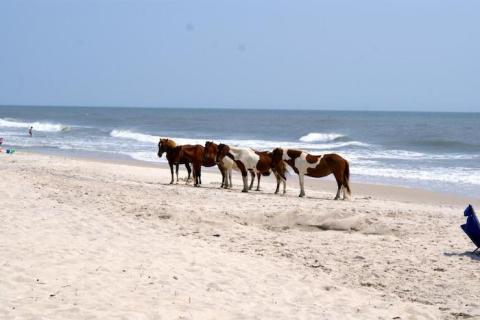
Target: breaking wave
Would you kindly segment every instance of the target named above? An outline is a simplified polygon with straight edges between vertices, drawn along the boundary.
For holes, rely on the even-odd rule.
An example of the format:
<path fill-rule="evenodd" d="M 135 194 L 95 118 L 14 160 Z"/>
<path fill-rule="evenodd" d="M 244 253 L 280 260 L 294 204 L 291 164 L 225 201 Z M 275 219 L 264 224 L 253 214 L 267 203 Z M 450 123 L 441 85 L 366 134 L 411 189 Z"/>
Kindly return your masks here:
<path fill-rule="evenodd" d="M 215 142 L 219 143 L 223 143 L 234 146 L 241 147 L 247 147 L 260 150 L 273 149 L 279 147 L 300 149 L 309 150 L 324 150 L 337 149 L 347 147 L 368 147 L 371 145 L 357 141 L 351 141 L 328 143 L 321 144 L 292 142 L 284 141 L 261 140 L 251 139 L 238 140 L 228 139 L 214 139 Z M 117 138 L 128 139 L 144 143 L 158 143 L 160 137 L 142 133 L 135 132 L 128 130 L 118 130 L 116 129 L 111 131 L 110 136 Z M 213 139 L 199 138 L 194 139 L 186 138 L 168 137 L 174 140 L 180 145 L 187 144 L 197 144 L 204 145 L 206 140 L 211 140 Z"/>
<path fill-rule="evenodd" d="M 304 142 L 326 142 L 335 141 L 340 139 L 346 137 L 345 135 L 334 133 L 319 133 L 314 132 L 310 133 L 306 134 L 308 135 L 302 136 L 299 140 L 299 141 Z"/>
<path fill-rule="evenodd" d="M 110 131 L 110 136 L 117 138 L 122 138 L 134 140 L 141 142 L 152 143 L 158 143 L 159 139 L 159 137 L 141 133 L 134 132 L 127 130 L 115 130 L 117 129 Z"/>
<path fill-rule="evenodd" d="M 13 128 L 29 128 L 31 125 L 35 131 L 50 132 L 62 132 L 70 130 L 70 126 L 45 122 L 20 122 L 13 119 L 0 119 L 0 127 Z"/>

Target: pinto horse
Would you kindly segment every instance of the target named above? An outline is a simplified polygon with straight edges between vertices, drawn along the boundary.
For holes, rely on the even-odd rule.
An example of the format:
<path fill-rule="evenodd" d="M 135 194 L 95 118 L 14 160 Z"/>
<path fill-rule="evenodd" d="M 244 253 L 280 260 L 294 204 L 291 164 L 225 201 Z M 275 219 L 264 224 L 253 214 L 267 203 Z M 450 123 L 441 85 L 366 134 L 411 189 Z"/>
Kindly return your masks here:
<path fill-rule="evenodd" d="M 346 193 L 351 194 L 349 183 L 349 162 L 337 154 L 313 155 L 299 150 L 291 149 L 275 148 L 272 153 L 273 155 L 273 167 L 277 166 L 282 163 L 285 162 L 298 174 L 301 192 L 300 190 L 300 197 L 305 196 L 304 185 L 304 175 L 312 177 L 322 177 L 327 176 L 333 173 L 337 183 L 338 188 L 335 200 L 339 199 L 342 188 L 343 190 L 343 199 L 347 198 Z"/>
<path fill-rule="evenodd" d="M 278 193 L 280 181 L 280 175 L 284 176 L 285 168 L 278 164 L 274 169 L 273 167 L 272 154 L 268 152 L 263 152 L 255 151 L 249 148 L 238 148 L 229 146 L 224 144 L 219 144 L 217 150 L 216 159 L 217 163 L 221 161 L 226 157 L 227 157 L 233 160 L 242 174 L 243 184 L 243 188 L 242 192 L 248 192 L 253 186 L 253 181 L 254 175 L 256 172 L 258 181 L 256 190 L 260 191 L 260 181 L 261 175 L 269 175 L 271 170 L 274 172 L 277 180 L 277 189 L 275 193 Z M 252 180 L 249 188 L 248 185 L 248 171 L 252 172 Z M 284 194 L 285 192 L 285 183 L 284 185 Z"/>
<path fill-rule="evenodd" d="M 166 157 L 168 161 L 170 167 L 171 173 L 171 179 L 170 184 L 174 184 L 174 174 L 173 165 L 176 164 L 176 182 L 178 183 L 179 179 L 178 176 L 179 164 L 184 164 L 188 172 L 187 183 L 190 181 L 191 172 L 191 168 L 188 159 L 183 156 L 182 147 L 184 146 L 177 146 L 174 140 L 168 139 L 160 139 L 158 146 L 158 157 L 161 158 L 164 152 L 166 153 Z"/>
<path fill-rule="evenodd" d="M 228 157 L 224 157 L 220 163 L 223 170 L 222 171 L 222 181 L 221 188 L 226 188 L 224 189 L 232 188 L 232 170 L 240 170 L 237 165 L 232 159 Z M 204 162 L 209 161 L 216 161 L 216 157 L 218 149 L 218 145 L 211 141 L 207 141 L 204 146 L 205 150 L 204 155 Z"/>
<path fill-rule="evenodd" d="M 223 157 L 221 161 L 217 163 L 222 166 L 224 170 L 222 173 L 222 181 L 221 188 L 226 188 L 224 189 L 232 188 L 233 184 L 232 183 L 232 170 L 241 171 L 234 160 L 228 157 Z M 205 144 L 205 149 L 204 162 L 207 159 L 211 159 L 215 161 L 217 155 L 218 149 L 218 145 L 211 141 L 207 141 Z M 251 175 L 251 181 L 249 189 L 250 190 L 252 189 L 255 177 L 255 173 L 253 169 L 248 169 Z M 258 187 L 257 185 L 257 190 L 259 190 Z"/>

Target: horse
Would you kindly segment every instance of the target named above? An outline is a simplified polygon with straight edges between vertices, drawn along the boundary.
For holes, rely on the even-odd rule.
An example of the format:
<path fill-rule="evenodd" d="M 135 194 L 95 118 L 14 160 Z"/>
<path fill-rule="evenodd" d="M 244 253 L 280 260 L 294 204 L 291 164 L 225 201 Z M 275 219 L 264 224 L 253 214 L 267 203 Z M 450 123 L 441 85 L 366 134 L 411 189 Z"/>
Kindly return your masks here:
<path fill-rule="evenodd" d="M 269 176 L 271 171 L 273 171 L 276 179 L 277 183 L 275 194 L 279 193 L 280 182 L 283 182 L 283 194 L 287 193 L 286 192 L 286 177 L 284 180 L 281 176 L 285 177 L 285 173 L 286 169 L 285 166 L 277 166 L 277 168 L 274 168 L 273 163 L 273 156 L 272 152 L 262 151 L 253 150 L 260 158 L 256 166 L 257 186 L 256 191 L 260 191 L 260 182 L 261 176 Z M 253 178 L 249 188 L 251 191 L 253 184 Z"/>
<path fill-rule="evenodd" d="M 279 148 L 275 148 L 272 153 L 274 167 L 286 162 L 299 176 L 300 189 L 301 189 L 299 197 L 305 197 L 304 184 L 304 175 L 320 178 L 321 177 L 327 176 L 333 173 L 337 183 L 338 190 L 334 199 L 339 200 L 341 191 L 343 188 L 343 199 L 345 200 L 351 193 L 349 182 L 349 178 L 350 174 L 348 161 L 337 154 L 312 155 L 300 150 Z"/>
<path fill-rule="evenodd" d="M 232 188 L 232 170 L 240 170 L 237 165 L 232 159 L 228 157 L 224 157 L 219 163 L 223 169 L 222 174 L 222 181 L 221 188 L 227 189 Z M 211 141 L 206 141 L 204 148 L 205 148 L 204 157 L 204 162 L 209 160 L 216 161 L 216 157 L 217 153 L 218 145 Z"/>
<path fill-rule="evenodd" d="M 188 172 L 187 183 L 190 181 L 191 173 L 191 168 L 188 159 L 183 156 L 182 147 L 176 145 L 175 141 L 168 139 L 160 139 L 158 146 L 158 152 L 157 154 L 160 159 L 164 153 L 166 153 L 166 157 L 168 161 L 170 167 L 171 175 L 171 179 L 170 184 L 174 184 L 174 176 L 173 165 L 176 164 L 176 182 L 178 183 L 179 180 L 178 177 L 179 164 L 184 164 Z"/>
<path fill-rule="evenodd" d="M 201 145 L 183 145 L 181 149 L 182 151 L 182 156 L 186 159 L 192 164 L 193 170 L 194 186 L 199 187 L 201 183 L 201 166 L 210 167 L 217 165 L 223 175 L 224 169 L 221 163 L 216 163 L 215 159 L 211 159 L 205 158 L 205 148 Z"/>
<path fill-rule="evenodd" d="M 260 179 L 261 175 L 269 175 L 273 165 L 271 153 L 265 152 L 261 152 L 253 150 L 249 148 L 238 148 L 229 146 L 224 144 L 220 144 L 217 149 L 216 160 L 217 163 L 221 161 L 226 157 L 232 159 L 236 164 L 242 174 L 243 184 L 242 192 L 248 192 L 253 186 L 253 180 L 255 172 L 258 180 L 257 185 L 257 191 L 260 191 Z M 273 170 L 277 179 L 277 189 L 276 193 L 278 192 L 280 180 L 280 175 L 284 175 L 284 167 L 277 165 L 274 170 Z M 248 171 L 250 171 L 252 175 L 252 180 L 249 188 L 248 184 Z M 284 193 L 285 191 L 285 184 L 284 186 Z M 280 174 L 277 171 L 280 170 Z"/>
<path fill-rule="evenodd" d="M 232 180 L 232 170 L 241 171 L 238 167 L 235 161 L 228 157 L 223 157 L 221 161 L 217 163 L 222 166 L 224 170 L 222 173 L 222 181 L 221 188 L 229 189 L 233 187 Z M 211 141 L 207 141 L 205 144 L 205 151 L 204 160 L 211 159 L 215 161 L 218 149 L 218 145 Z M 251 181 L 249 189 L 250 190 L 252 189 L 255 177 L 255 173 L 253 169 L 248 169 L 251 175 Z"/>

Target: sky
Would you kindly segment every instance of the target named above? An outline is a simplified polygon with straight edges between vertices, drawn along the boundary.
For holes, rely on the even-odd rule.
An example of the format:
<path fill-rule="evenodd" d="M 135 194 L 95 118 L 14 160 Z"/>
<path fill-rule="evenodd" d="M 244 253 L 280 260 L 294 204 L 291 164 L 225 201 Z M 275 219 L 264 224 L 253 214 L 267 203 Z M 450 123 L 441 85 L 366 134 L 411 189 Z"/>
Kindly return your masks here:
<path fill-rule="evenodd" d="M 155 0 L 0 0 L 0 105 L 40 105 L 235 108 L 358 110 L 480 111 L 480 0 L 384 0 L 380 1 L 312 0 Z"/>

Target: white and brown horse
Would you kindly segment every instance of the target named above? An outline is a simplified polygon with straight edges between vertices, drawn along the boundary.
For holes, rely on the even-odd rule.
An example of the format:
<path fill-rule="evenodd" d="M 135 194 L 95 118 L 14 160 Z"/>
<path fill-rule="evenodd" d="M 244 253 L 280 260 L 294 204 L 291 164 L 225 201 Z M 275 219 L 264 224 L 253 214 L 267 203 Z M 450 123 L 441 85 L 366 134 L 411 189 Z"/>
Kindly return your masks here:
<path fill-rule="evenodd" d="M 227 189 L 232 188 L 232 170 L 240 171 L 235 161 L 228 157 L 223 157 L 223 158 L 219 164 L 220 164 L 223 170 L 222 173 L 222 181 L 221 188 Z M 207 141 L 205 144 L 204 161 L 216 161 L 216 159 L 218 148 L 217 144 L 211 141 Z"/>
<path fill-rule="evenodd" d="M 273 167 L 277 166 L 282 163 L 285 162 L 298 174 L 301 192 L 300 190 L 300 197 L 305 196 L 304 185 L 304 176 L 306 175 L 312 177 L 324 177 L 333 173 L 337 183 L 338 188 L 335 200 L 339 199 L 341 191 L 343 190 L 343 199 L 347 199 L 347 195 L 351 194 L 349 183 L 349 162 L 337 154 L 312 155 L 300 150 L 277 148 L 272 151 L 273 157 Z M 286 178 L 283 174 L 281 178 Z"/>
<path fill-rule="evenodd" d="M 278 164 L 273 168 L 272 154 L 268 152 L 259 152 L 249 148 L 241 148 L 233 147 L 223 144 L 219 144 L 217 149 L 216 160 L 218 164 L 223 158 L 228 157 L 234 161 L 242 174 L 243 184 L 243 188 L 242 192 L 246 192 L 253 187 L 253 180 L 255 172 L 258 180 L 257 185 L 257 191 L 260 190 L 260 179 L 261 175 L 269 175 L 272 168 L 277 180 L 277 188 L 276 193 L 278 192 L 280 181 L 281 180 L 280 176 L 284 176 L 285 171 L 285 167 Z M 249 188 L 248 183 L 248 171 L 252 172 L 252 181 Z M 284 185 L 284 193 L 285 191 L 285 183 Z"/>

